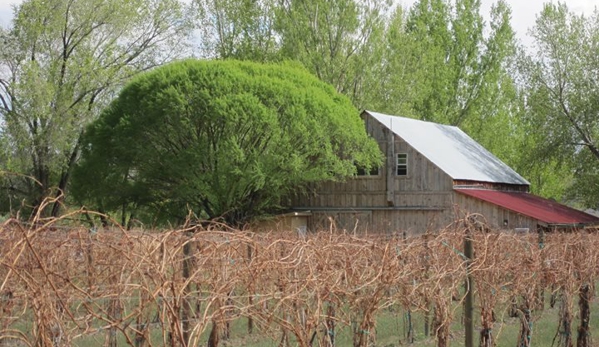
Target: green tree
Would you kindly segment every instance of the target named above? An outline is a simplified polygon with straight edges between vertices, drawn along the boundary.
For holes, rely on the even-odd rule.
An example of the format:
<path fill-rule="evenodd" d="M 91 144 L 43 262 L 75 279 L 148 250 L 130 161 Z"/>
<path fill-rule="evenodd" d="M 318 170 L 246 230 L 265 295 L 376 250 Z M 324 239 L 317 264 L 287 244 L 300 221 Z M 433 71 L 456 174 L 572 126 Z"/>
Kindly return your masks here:
<path fill-rule="evenodd" d="M 183 5 L 176 0 L 134 0 L 130 1 L 110 0 L 60 0 L 54 1 L 26 0 L 15 8 L 15 17 L 10 29 L 0 31 L 0 42 L 4 43 L 0 55 L 0 123 L 2 134 L 12 160 L 1 169 L 21 174 L 5 180 L 9 189 L 18 199 L 35 208 L 39 207 L 43 199 L 52 196 L 59 196 L 67 190 L 72 169 L 79 155 L 81 134 L 85 126 L 94 120 L 118 88 L 134 74 L 158 65 L 172 57 L 173 52 L 181 52 L 189 28 L 183 14 Z M 45 214 L 59 214 L 60 203 L 56 202 Z M 32 179 L 23 179 L 29 175 Z"/>
<path fill-rule="evenodd" d="M 392 13 L 379 41 L 373 43 L 379 46 L 371 48 L 375 55 L 376 63 L 371 64 L 372 77 L 365 80 L 367 86 L 364 101 L 365 108 L 385 113 L 417 118 L 421 118 L 415 113 L 414 104 L 420 92 L 419 84 L 427 71 L 419 66 L 421 58 L 417 52 L 422 51 L 420 45 L 407 30 L 406 22 L 407 16 L 405 8 L 398 6 Z"/>
<path fill-rule="evenodd" d="M 360 108 L 364 106 L 363 100 L 370 82 L 367 78 L 371 75 L 371 67 L 379 64 L 377 51 L 386 18 L 385 13 L 389 10 L 390 1 L 368 0 L 337 0 L 333 1 L 315 0 L 280 0 L 276 10 L 276 28 L 281 40 L 281 54 L 283 58 L 298 60 L 310 71 L 322 80 L 334 86 L 336 90 L 350 98 Z"/>
<path fill-rule="evenodd" d="M 526 105 L 528 97 L 526 89 L 521 86 L 517 92 L 520 100 L 518 110 L 514 113 L 519 116 L 515 119 L 513 126 L 513 131 L 518 135 L 508 138 L 516 143 L 514 147 L 517 153 L 512 153 L 512 164 L 516 171 L 528 179 L 531 184 L 531 192 L 541 196 L 559 201 L 563 201 L 567 188 L 572 184 L 572 178 L 571 161 L 552 154 L 543 144 L 546 144 L 546 134 L 539 131 L 538 119 L 530 116 L 530 111 Z M 517 76 L 518 72 L 514 72 L 513 76 Z"/>
<path fill-rule="evenodd" d="M 74 194 L 82 202 L 89 202 L 106 211 L 118 211 L 130 213 L 138 207 L 154 220 L 179 222 L 190 209 L 200 218 L 222 218 L 229 224 L 243 223 L 252 217 L 277 208 L 283 198 L 309 183 L 327 180 L 339 180 L 355 174 L 355 164 L 367 167 L 380 164 L 381 155 L 376 143 L 368 137 L 358 113 L 349 100 L 304 70 L 288 64 L 271 65 L 234 61 L 189 61 L 166 65 L 133 80 L 86 133 L 82 162 L 75 171 Z"/>
<path fill-rule="evenodd" d="M 199 14 L 199 28 L 202 34 L 201 38 L 200 55 L 207 57 L 230 58 L 265 62 L 278 58 L 278 47 L 274 28 L 276 0 L 195 0 L 194 3 Z"/>
<path fill-rule="evenodd" d="M 590 17 L 579 16 L 570 11 L 564 3 L 545 5 L 531 32 L 534 42 L 534 53 L 528 55 L 521 60 L 522 73 L 526 96 L 526 118 L 536 132 L 543 135 L 534 145 L 537 161 L 553 161 L 560 169 L 561 182 L 565 186 L 573 180 L 573 185 L 568 197 L 577 199 L 587 206 L 597 207 L 598 191 L 594 184 L 599 178 L 598 162 L 599 158 L 599 119 L 597 115 L 599 111 L 599 61 L 596 56 L 599 49 L 599 15 L 597 11 Z"/>
<path fill-rule="evenodd" d="M 350 97 L 355 105 L 362 108 L 369 103 L 370 95 L 366 91 L 375 86 L 380 75 L 379 67 L 381 62 L 383 28 L 391 1 L 355 0 L 337 0 L 333 1 L 315 0 L 302 1 L 292 0 L 242 0 L 195 0 L 199 17 L 199 27 L 202 33 L 200 55 L 206 57 L 229 58 L 262 62 L 288 60 L 297 60 L 322 80 L 335 86 L 338 91 Z"/>
<path fill-rule="evenodd" d="M 499 2 L 492 8 L 490 25 L 485 27 L 480 11 L 480 2 L 468 0 L 420 0 L 407 12 L 400 6 L 393 12 L 385 30 L 376 78 L 369 88 L 367 107 L 391 114 L 400 114 L 405 116 L 459 126 L 479 142 L 509 164 L 517 167 L 520 162 L 520 151 L 523 133 L 518 130 L 522 111 L 522 104 L 512 76 L 516 48 L 513 32 L 509 23 L 510 9 L 504 2 Z"/>
<path fill-rule="evenodd" d="M 497 89 L 506 85 L 509 89 L 509 82 L 506 78 L 509 59 L 515 55 L 514 33 L 509 22 L 510 10 L 504 1 L 500 1 L 492 7 L 489 35 L 484 34 L 485 26 L 480 10 L 480 0 L 421 0 L 412 7 L 407 22 L 407 30 L 413 42 L 410 46 L 416 58 L 418 71 L 416 76 L 419 81 L 413 105 L 415 113 L 421 118 L 462 127 L 468 130 L 469 122 L 479 122 L 487 117 L 491 117 L 489 105 L 496 107 L 498 99 L 506 95 Z"/>

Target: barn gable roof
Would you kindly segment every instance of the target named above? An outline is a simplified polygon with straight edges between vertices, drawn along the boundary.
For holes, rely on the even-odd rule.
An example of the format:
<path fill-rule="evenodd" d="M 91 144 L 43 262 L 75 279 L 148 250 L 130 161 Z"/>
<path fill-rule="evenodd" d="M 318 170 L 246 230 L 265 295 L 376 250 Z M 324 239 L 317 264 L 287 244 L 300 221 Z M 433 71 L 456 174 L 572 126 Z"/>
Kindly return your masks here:
<path fill-rule="evenodd" d="M 529 182 L 457 127 L 445 125 L 396 116 L 392 116 L 370 111 L 364 111 L 405 141 L 416 150 L 447 174 L 454 180 L 462 180 L 521 185 L 530 185 Z"/>

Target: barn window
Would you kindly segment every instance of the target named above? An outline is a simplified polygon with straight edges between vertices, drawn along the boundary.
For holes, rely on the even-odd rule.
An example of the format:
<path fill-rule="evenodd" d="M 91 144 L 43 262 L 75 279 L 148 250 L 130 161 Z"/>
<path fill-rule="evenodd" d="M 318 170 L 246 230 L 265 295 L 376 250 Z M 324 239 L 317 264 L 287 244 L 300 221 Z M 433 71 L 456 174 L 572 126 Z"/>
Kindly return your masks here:
<path fill-rule="evenodd" d="M 357 176 L 375 176 L 379 175 L 379 168 L 377 167 L 373 167 L 369 169 L 356 164 Z"/>
<path fill-rule="evenodd" d="M 398 176 L 407 176 L 407 171 L 408 163 L 407 158 L 408 160 L 408 155 L 405 153 L 401 153 L 397 154 L 397 160 L 396 171 Z"/>

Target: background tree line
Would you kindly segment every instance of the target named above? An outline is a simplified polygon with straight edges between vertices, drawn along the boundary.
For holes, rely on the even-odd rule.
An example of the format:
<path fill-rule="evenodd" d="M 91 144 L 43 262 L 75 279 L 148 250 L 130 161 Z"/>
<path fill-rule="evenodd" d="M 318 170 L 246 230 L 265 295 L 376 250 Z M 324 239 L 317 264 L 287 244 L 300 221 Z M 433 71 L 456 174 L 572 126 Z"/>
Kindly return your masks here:
<path fill-rule="evenodd" d="M 597 10 L 590 17 L 577 16 L 563 4 L 547 4 L 532 26 L 533 47 L 522 47 L 513 36 L 509 6 L 501 0 L 494 3 L 487 23 L 482 17 L 480 0 L 419 0 L 409 9 L 389 1 L 361 0 L 195 0 L 188 4 L 175 0 L 138 0 L 123 2 L 112 0 L 63 0 L 55 1 L 27 0 L 15 8 L 13 25 L 0 29 L 0 170 L 0 212 L 35 211 L 45 197 L 58 197 L 56 203 L 42 213 L 58 216 L 63 202 L 87 202 L 70 200 L 71 176 L 80 159 L 85 128 L 94 121 L 134 75 L 177 59 L 189 57 L 244 60 L 265 63 L 295 61 L 352 102 L 354 107 L 457 125 L 532 182 L 532 191 L 547 197 L 575 203 L 582 207 L 596 207 L 599 195 L 597 162 L 599 155 L 598 141 L 599 21 Z"/>

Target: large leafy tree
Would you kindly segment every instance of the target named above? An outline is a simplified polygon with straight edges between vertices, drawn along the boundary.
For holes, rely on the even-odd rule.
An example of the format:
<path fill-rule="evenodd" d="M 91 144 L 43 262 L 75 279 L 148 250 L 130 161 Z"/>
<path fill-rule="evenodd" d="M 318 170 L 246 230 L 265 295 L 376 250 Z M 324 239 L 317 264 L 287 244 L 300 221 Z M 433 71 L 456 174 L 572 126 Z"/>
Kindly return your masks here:
<path fill-rule="evenodd" d="M 382 48 L 382 35 L 391 1 L 367 0 L 309 0 L 305 1 L 291 0 L 196 0 L 202 37 L 200 49 L 200 55 L 209 57 L 230 58 L 263 62 L 270 61 L 293 60 L 301 62 L 308 70 L 324 81 L 333 85 L 340 92 L 348 96 L 356 106 L 362 108 L 368 104 L 368 90 L 376 85 L 376 79 L 380 77 L 379 70 Z"/>
<path fill-rule="evenodd" d="M 381 38 L 374 42 L 372 50 L 376 57 L 376 63 L 372 64 L 370 71 L 373 71 L 371 78 L 367 79 L 367 92 L 364 97 L 365 108 L 383 112 L 417 118 L 424 118 L 418 116 L 415 111 L 414 104 L 419 94 L 419 86 L 427 71 L 420 67 L 421 59 L 419 52 L 423 52 L 419 43 L 407 29 L 406 23 L 407 17 L 405 8 L 398 6 L 391 14 Z"/>
<path fill-rule="evenodd" d="M 562 182 L 568 183 L 567 179 L 573 173 L 575 183 L 571 191 L 573 198 L 579 198 L 585 205 L 596 207 L 599 195 L 596 183 L 599 178 L 599 116 L 599 61 L 596 56 L 599 49 L 599 15 L 597 11 L 589 17 L 579 16 L 570 11 L 565 3 L 545 5 L 531 32 L 534 39 L 535 52 L 522 59 L 522 70 L 526 89 L 527 119 L 539 134 L 543 134 L 543 139 L 535 144 L 537 162 L 550 160 L 561 164 Z"/>
<path fill-rule="evenodd" d="M 153 217 L 147 220 L 178 221 L 190 210 L 201 218 L 222 218 L 228 223 L 237 224 L 279 206 L 282 198 L 308 183 L 346 178 L 355 172 L 355 163 L 367 167 L 379 164 L 381 154 L 376 143 L 368 137 L 356 110 L 348 99 L 303 69 L 289 65 L 272 65 L 234 61 L 189 61 L 170 64 L 138 77 L 125 88 L 119 96 L 88 130 L 84 146 L 83 159 L 75 174 L 74 195 L 82 202 L 92 203 L 104 211 L 120 211 L 124 214 L 137 210 Z"/>
<path fill-rule="evenodd" d="M 459 126 L 486 147 L 510 164 L 516 166 L 520 163 L 520 149 L 522 137 L 519 127 L 522 106 L 512 76 L 513 61 L 516 53 L 516 45 L 510 23 L 510 8 L 503 2 L 498 2 L 491 10 L 489 24 L 485 24 L 480 9 L 480 2 L 469 0 L 420 0 L 406 13 L 400 6 L 393 12 L 385 30 L 376 78 L 369 88 L 367 107 L 390 113 Z"/>
<path fill-rule="evenodd" d="M 488 35 L 485 35 L 485 26 L 480 10 L 480 0 L 420 0 L 411 9 L 407 22 L 407 30 L 414 42 L 411 46 L 418 63 L 418 93 L 413 101 L 414 111 L 422 118 L 453 125 L 468 127 L 471 120 L 476 121 L 488 116 L 490 112 L 489 103 L 495 106 L 497 99 L 504 95 L 497 92 L 504 82 L 507 66 L 515 51 L 514 34 L 509 22 L 510 18 L 510 9 L 503 1 L 499 1 L 492 9 Z"/>
<path fill-rule="evenodd" d="M 386 18 L 385 14 L 389 9 L 390 1 L 374 0 L 337 0 L 333 1 L 317 0 L 279 0 L 276 10 L 276 29 L 280 36 L 282 57 L 300 61 L 310 71 L 324 81 L 331 84 L 340 92 L 346 95 L 359 107 L 363 107 L 372 67 L 380 63 L 377 50 Z"/>
<path fill-rule="evenodd" d="M 532 191 L 548 197 L 560 199 L 570 175 L 560 175 L 566 166 L 554 157 L 535 150 L 539 143 L 543 143 L 545 134 L 538 132 L 539 128 L 531 117 L 523 117 L 526 110 L 524 105 L 528 98 L 519 91 L 517 87 L 521 81 L 516 70 L 518 49 L 510 23 L 510 10 L 505 2 L 499 1 L 492 8 L 488 27 L 483 21 L 478 0 L 422 0 L 414 4 L 405 21 L 401 11 L 396 12 L 386 34 L 387 52 L 382 64 L 389 73 L 383 75 L 380 95 L 386 97 L 380 107 L 392 113 L 402 113 L 415 117 L 459 126 L 487 148 L 530 180 L 532 184 Z"/>
<path fill-rule="evenodd" d="M 180 52 L 188 30 L 181 3 L 176 0 L 58 0 L 54 1 L 26 0 L 15 8 L 15 18 L 10 28 L 0 30 L 0 122 L 2 141 L 11 160 L 2 164 L 1 171 L 19 174 L 4 177 L 5 188 L 16 198 L 37 209 L 45 198 L 60 195 L 67 190 L 72 170 L 78 158 L 82 131 L 99 113 L 118 88 L 134 74 L 158 65 L 170 58 L 173 52 Z M 60 202 L 57 202 L 44 213 L 55 215 L 59 213 Z"/>
<path fill-rule="evenodd" d="M 194 0 L 194 4 L 198 13 L 198 27 L 201 33 L 200 40 L 200 55 L 206 57 L 230 58 L 263 62 L 277 59 L 279 51 L 279 46 L 276 39 L 277 35 L 274 28 L 276 0 Z"/>

